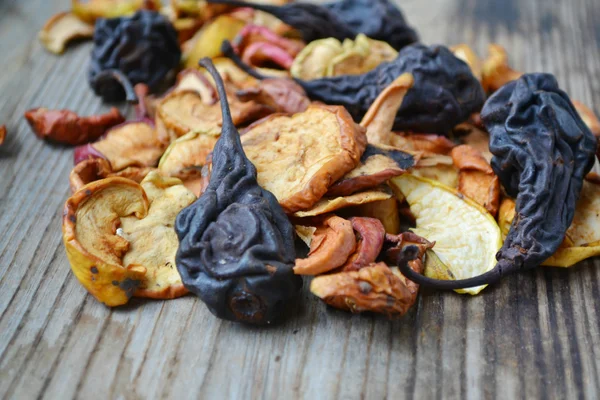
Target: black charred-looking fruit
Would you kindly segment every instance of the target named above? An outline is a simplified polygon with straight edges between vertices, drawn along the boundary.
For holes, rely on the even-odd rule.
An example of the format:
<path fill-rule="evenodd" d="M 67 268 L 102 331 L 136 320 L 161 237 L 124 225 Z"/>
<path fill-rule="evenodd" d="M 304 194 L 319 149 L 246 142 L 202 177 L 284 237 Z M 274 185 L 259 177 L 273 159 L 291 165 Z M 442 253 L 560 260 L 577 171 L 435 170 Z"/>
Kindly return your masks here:
<path fill-rule="evenodd" d="M 394 126 L 394 130 L 446 134 L 458 124 L 467 120 L 472 113 L 480 111 L 485 101 L 485 94 L 480 83 L 473 75 L 469 66 L 457 57 L 445 46 L 427 46 L 415 44 L 403 48 L 395 60 L 385 63 L 364 74 L 321 78 L 308 81 L 296 79 L 297 84 L 301 85 L 311 99 L 333 105 L 342 105 L 349 111 L 355 121 L 360 121 L 382 91 L 403 73 L 411 73 L 414 78 L 414 85 L 407 93 L 397 114 Z M 244 63 L 235 53 L 227 40 L 222 47 L 223 53 L 230 58 L 241 68 L 258 79 L 265 78 Z"/>
<path fill-rule="evenodd" d="M 253 324 L 265 324 L 277 319 L 292 301 L 297 297 L 302 286 L 302 279 L 293 272 L 295 260 L 294 229 L 274 195 L 258 186 L 256 169 L 245 155 L 238 132 L 233 123 L 222 79 L 209 59 L 204 59 L 199 63 L 210 71 L 217 85 L 221 103 L 223 118 L 222 133 L 215 146 L 212 157 L 212 172 L 209 185 L 201 197 L 178 215 L 175 228 L 180 244 L 176 259 L 176 264 L 186 288 L 201 298 L 212 312 L 219 318 Z"/>
<path fill-rule="evenodd" d="M 279 6 L 234 0 L 208 0 L 208 3 L 225 4 L 240 7 L 248 7 L 269 13 L 298 30 L 306 42 L 331 37 L 342 41 L 346 39 L 354 39 L 360 32 L 371 38 L 387 42 L 397 50 L 418 41 L 418 35 L 407 23 L 401 11 L 388 0 L 342 0 L 321 5 L 309 3 L 296 2 Z"/>
<path fill-rule="evenodd" d="M 490 134 L 490 150 L 493 154 L 491 165 L 509 195 L 516 197 L 515 218 L 503 245 L 497 255 L 498 263 L 494 269 L 478 277 L 454 281 L 439 281 L 426 278 L 406 270 L 401 271 L 417 283 L 444 289 L 458 289 L 496 282 L 505 275 L 524 269 L 535 268 L 553 255 L 563 241 L 567 230 L 572 223 L 585 176 L 592 168 L 595 160 L 596 140 L 575 109 L 567 94 L 558 87 L 558 83 L 552 74 L 524 74 L 520 79 L 506 84 L 487 100 L 480 117 Z"/>
<path fill-rule="evenodd" d="M 117 101 L 125 99 L 125 93 L 120 82 L 105 73 L 111 70 L 119 70 L 133 85 L 143 83 L 149 86 L 151 90 L 156 89 L 170 71 L 177 67 L 180 61 L 181 54 L 176 31 L 168 19 L 157 12 L 142 10 L 130 17 L 126 17 L 107 19 L 98 19 L 95 26 L 94 43 L 88 77 L 91 86 L 95 93 L 108 101 Z"/>

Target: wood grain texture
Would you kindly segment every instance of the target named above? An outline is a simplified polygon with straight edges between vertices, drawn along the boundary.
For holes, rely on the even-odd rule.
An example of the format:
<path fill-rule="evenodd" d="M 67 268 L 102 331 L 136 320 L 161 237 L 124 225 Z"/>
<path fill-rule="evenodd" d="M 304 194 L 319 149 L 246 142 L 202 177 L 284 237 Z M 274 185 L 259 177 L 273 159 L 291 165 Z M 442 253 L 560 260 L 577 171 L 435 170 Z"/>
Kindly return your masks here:
<path fill-rule="evenodd" d="M 293 317 L 281 325 L 259 330 L 217 320 L 193 296 L 168 302 L 135 300 L 123 308 L 109 310 L 89 297 L 70 272 L 60 236 L 62 206 L 68 194 L 68 174 L 72 165 L 72 149 L 48 145 L 36 139 L 21 116 L 30 107 L 70 108 L 86 115 L 109 109 L 88 89 L 85 77 L 90 47 L 87 43 L 72 48 L 61 58 L 44 52 L 31 27 L 41 27 L 49 16 L 70 6 L 68 0 L 1 0 L 0 9 L 0 121 L 8 126 L 8 139 L 0 151 L 0 398 L 116 398 L 120 399 L 165 398 L 262 398 L 370 398 L 464 399 L 521 398 L 600 398 L 600 261 L 590 261 L 568 270 L 546 268 L 510 277 L 476 297 L 422 290 L 417 304 L 405 318 L 391 322 L 377 316 L 353 316 L 326 307 L 305 291 Z M 471 44 L 483 55 L 489 42 L 496 41 L 506 46 L 518 70 L 553 72 L 570 95 L 600 111 L 600 6 L 598 0 L 403 0 L 401 6 L 426 43 Z"/>

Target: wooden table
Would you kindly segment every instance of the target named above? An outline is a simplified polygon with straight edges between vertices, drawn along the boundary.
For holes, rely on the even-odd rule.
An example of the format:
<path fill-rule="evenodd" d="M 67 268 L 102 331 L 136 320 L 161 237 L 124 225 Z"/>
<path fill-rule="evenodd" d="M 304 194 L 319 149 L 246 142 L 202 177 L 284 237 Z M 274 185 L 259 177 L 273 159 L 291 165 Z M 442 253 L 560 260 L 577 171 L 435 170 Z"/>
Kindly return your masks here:
<path fill-rule="evenodd" d="M 422 290 L 418 303 L 404 319 L 391 322 L 378 316 L 355 316 L 328 308 L 305 291 L 295 316 L 283 324 L 261 330 L 216 320 L 196 297 L 188 297 L 173 301 L 132 301 L 130 305 L 111 310 L 96 302 L 78 283 L 70 271 L 61 240 L 61 211 L 69 192 L 68 175 L 72 165 L 72 149 L 49 145 L 35 138 L 21 115 L 31 107 L 68 108 L 87 115 L 108 109 L 88 89 L 85 77 L 90 45 L 78 45 L 61 58 L 46 53 L 36 39 L 37 31 L 49 16 L 68 7 L 69 0 L 1 0 L 0 7 L 0 122 L 8 125 L 8 139 L 0 153 L 0 397 L 11 398 L 199 398 L 372 398 L 599 398 L 600 392 L 600 264 L 597 259 L 567 270 L 545 268 L 510 277 L 476 297 Z M 518 70 L 545 71 L 556 74 L 562 87 L 576 99 L 600 109 L 600 3 L 596 0 L 403 0 L 403 9 L 426 43 L 471 44 L 483 55 L 489 42 L 496 41 L 506 46 Z"/>

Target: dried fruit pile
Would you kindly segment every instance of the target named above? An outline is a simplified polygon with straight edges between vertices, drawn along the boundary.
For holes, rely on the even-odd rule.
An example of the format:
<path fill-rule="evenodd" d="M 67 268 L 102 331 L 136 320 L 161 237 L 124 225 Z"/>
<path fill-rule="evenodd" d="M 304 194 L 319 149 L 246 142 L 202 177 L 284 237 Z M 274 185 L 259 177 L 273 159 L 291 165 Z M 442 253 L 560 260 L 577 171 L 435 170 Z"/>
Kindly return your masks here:
<path fill-rule="evenodd" d="M 569 267 L 600 252 L 600 176 L 590 172 L 596 161 L 600 123 L 590 108 L 571 100 L 551 74 L 523 74 L 510 67 L 506 50 L 494 43 L 483 60 L 468 46 L 424 46 L 391 0 L 339 0 L 322 6 L 289 1 L 171 0 L 167 7 L 157 0 L 74 0 L 72 10 L 52 17 L 39 34 L 47 50 L 61 54 L 72 39 L 94 38 L 88 77 L 91 89 L 106 101 L 126 100 L 136 104 L 136 117 L 126 121 L 116 107 L 104 115 L 82 116 L 71 110 L 30 109 L 24 116 L 40 139 L 76 146 L 70 183 L 73 193 L 64 207 L 63 237 L 71 267 L 78 280 L 96 299 L 111 307 L 125 304 L 134 296 L 169 300 L 193 292 L 220 318 L 254 324 L 267 324 L 288 313 L 299 296 L 304 276 L 310 277 L 310 291 L 331 306 L 355 312 L 372 311 L 393 317 L 405 314 L 415 302 L 420 284 L 474 295 L 507 274 L 541 265 Z"/>

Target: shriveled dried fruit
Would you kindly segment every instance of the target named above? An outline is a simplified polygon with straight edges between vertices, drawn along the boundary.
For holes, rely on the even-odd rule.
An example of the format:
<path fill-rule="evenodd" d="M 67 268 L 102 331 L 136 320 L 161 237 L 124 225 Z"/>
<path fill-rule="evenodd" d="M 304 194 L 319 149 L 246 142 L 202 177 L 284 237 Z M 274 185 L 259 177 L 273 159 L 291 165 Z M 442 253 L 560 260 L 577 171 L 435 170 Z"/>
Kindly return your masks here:
<path fill-rule="evenodd" d="M 312 280 L 310 288 L 311 292 L 329 305 L 340 309 L 358 313 L 367 311 L 385 314 L 389 317 L 399 317 L 405 314 L 415 302 L 418 292 L 418 285 L 402 276 L 397 267 L 388 267 L 383 261 L 363 268 L 357 271 L 345 272 L 319 276 Z M 417 274 L 423 270 L 416 270 Z"/>
<path fill-rule="evenodd" d="M 554 76 L 547 74 L 526 74 L 518 80 L 505 85 L 488 100 L 481 113 L 482 119 L 491 136 L 490 149 L 493 154 L 492 167 L 502 183 L 508 195 L 516 198 L 516 218 L 497 256 L 498 262 L 495 268 L 479 276 L 450 282 L 433 280 L 406 271 L 407 276 L 421 283 L 444 289 L 462 288 L 497 282 L 505 275 L 539 266 L 559 248 L 574 217 L 576 205 L 580 195 L 584 177 L 591 169 L 596 159 L 597 140 L 579 116 L 566 93 L 560 89 Z"/>
<path fill-rule="evenodd" d="M 431 242 L 413 232 L 405 232 L 396 235 L 388 234 L 385 235 L 382 254 L 382 258 L 389 264 L 395 264 L 402 256 L 401 252 L 410 246 L 414 246 L 418 250 L 418 254 L 416 258 L 408 262 L 408 266 L 417 271 L 423 271 L 425 263 L 424 260 L 427 252 L 431 252 L 436 242 Z"/>
<path fill-rule="evenodd" d="M 458 137 L 461 143 L 468 145 L 478 150 L 489 163 L 491 161 L 492 155 L 489 150 L 489 135 L 486 131 L 475 125 L 470 123 L 464 123 L 455 128 L 454 132 Z"/>
<path fill-rule="evenodd" d="M 302 279 L 294 274 L 292 268 L 295 256 L 294 239 L 294 229 L 273 195 L 258 185 L 256 168 L 246 157 L 229 109 L 224 84 L 210 59 L 202 59 L 200 65 L 208 69 L 216 82 L 222 107 L 223 128 L 213 153 L 210 183 L 200 198 L 178 215 L 175 227 L 180 243 L 177 255 L 177 265 L 186 287 L 204 301 L 212 313 L 220 318 L 254 324 L 269 323 L 281 316 L 287 305 L 295 299 L 302 285 Z"/>
<path fill-rule="evenodd" d="M 295 225 L 295 230 L 298 237 L 299 237 L 309 248 L 311 244 L 315 233 L 317 228 L 315 227 L 309 226 Z"/>
<path fill-rule="evenodd" d="M 290 69 L 295 58 L 305 45 L 301 41 L 285 38 L 278 35 L 266 27 L 249 24 L 245 26 L 236 37 L 233 43 L 237 51 L 245 62 L 249 64 L 257 67 L 265 65 L 276 65 L 284 69 Z"/>
<path fill-rule="evenodd" d="M 349 256 L 355 252 L 357 243 L 351 221 L 333 215 L 323 220 L 323 226 L 317 227 L 312 239 L 310 247 L 310 251 L 307 258 L 303 259 L 296 259 L 294 273 L 301 275 L 318 275 L 335 269 L 345 264 Z"/>
<path fill-rule="evenodd" d="M 496 263 L 495 256 L 502 243 L 500 230 L 496 222 L 486 210 L 472 200 L 437 182 L 405 174 L 390 181 L 392 185 L 396 185 L 406 198 L 412 212 L 416 218 L 416 228 L 412 231 L 423 238 L 435 243 L 434 251 L 438 256 L 448 267 L 458 279 L 468 278 L 493 269 Z M 485 286 L 480 286 L 458 291 L 460 293 L 478 294 Z"/>
<path fill-rule="evenodd" d="M 507 83 L 518 79 L 523 73 L 514 70 L 509 66 L 508 59 L 508 55 L 505 49 L 501 46 L 497 44 L 492 44 L 488 46 L 488 55 L 483 64 L 482 73 L 482 84 L 486 93 L 494 92 Z"/>
<path fill-rule="evenodd" d="M 463 194 L 469 197 L 485 208 L 492 216 L 496 216 L 500 202 L 500 184 L 498 178 L 487 161 L 479 151 L 467 145 L 460 145 L 452 150 L 451 154 L 454 164 L 459 170 L 459 176 L 458 191 Z"/>
<path fill-rule="evenodd" d="M 7 131 L 7 129 L 5 125 L 0 125 L 0 146 L 3 145 L 6 139 Z"/>
<path fill-rule="evenodd" d="M 407 93 L 397 114 L 394 126 L 394 130 L 447 134 L 453 127 L 469 118 L 471 114 L 480 110 L 485 100 L 485 95 L 480 83 L 472 74 L 467 64 L 457 58 L 446 47 L 438 46 L 410 45 L 400 51 L 398 57 L 391 62 L 380 64 L 377 68 L 360 75 L 348 75 L 310 80 L 295 79 L 302 86 L 312 100 L 344 106 L 356 121 L 362 119 L 378 96 L 393 82 L 404 73 L 410 73 L 414 79 L 414 85 Z M 244 71 L 258 79 L 266 79 L 266 76 L 255 71 L 236 56 L 229 42 L 223 42 L 222 52 Z"/>
<path fill-rule="evenodd" d="M 361 217 L 351 217 L 350 221 L 355 232 L 357 241 L 356 251 L 350 256 L 342 267 L 342 271 L 356 271 L 375 262 L 383 246 L 386 233 L 383 225 L 378 219 Z"/>
<path fill-rule="evenodd" d="M 208 4 L 225 4 L 240 7 L 250 7 L 254 9 L 270 13 L 298 30 L 306 42 L 332 37 L 340 40 L 353 39 L 362 32 L 369 37 L 387 42 L 397 50 L 418 40 L 416 32 L 408 26 L 402 13 L 397 6 L 388 0 L 342 0 L 321 5 L 299 2 L 278 6 L 235 0 L 208 0 Z"/>
<path fill-rule="evenodd" d="M 119 110 L 113 107 L 109 112 L 105 114 L 82 117 L 70 110 L 52 110 L 45 108 L 37 108 L 26 111 L 24 115 L 35 134 L 41 139 L 48 140 L 54 142 L 72 145 L 81 145 L 95 140 L 102 136 L 107 130 L 125 121 Z"/>
<path fill-rule="evenodd" d="M 107 19 L 98 19 L 95 26 L 94 43 L 88 75 L 90 85 L 96 94 L 108 101 L 117 101 L 126 98 L 121 82 L 112 75 L 107 75 L 108 71 L 116 70 L 125 75 L 132 84 L 144 83 L 152 90 L 156 90 L 168 74 L 179 65 L 181 53 L 176 32 L 169 20 L 160 14 L 152 11 L 138 11 L 135 16 Z"/>
<path fill-rule="evenodd" d="M 78 18 L 73 13 L 67 12 L 63 12 L 55 15 L 48 20 L 38 35 L 39 39 L 47 50 L 55 54 L 62 54 L 65 50 L 69 42 L 77 39 L 92 38 L 94 33 L 94 27 Z"/>
<path fill-rule="evenodd" d="M 587 180 L 583 184 L 581 194 L 577 204 L 573 221 L 566 233 L 565 238 L 555 253 L 541 264 L 541 265 L 560 267 L 570 267 L 585 259 L 600 255 L 600 216 L 598 212 L 600 209 L 600 184 Z M 499 214 L 499 222 L 503 235 L 508 235 L 511 226 L 516 214 L 515 209 L 515 200 L 508 198 L 502 202 Z"/>
<path fill-rule="evenodd" d="M 71 192 L 74 193 L 89 183 L 106 178 L 113 177 L 119 177 L 129 179 L 141 183 L 147 175 L 156 169 L 149 167 L 135 167 L 137 166 L 128 167 L 120 171 L 114 172 L 111 167 L 109 161 L 103 158 L 93 157 L 84 160 L 75 165 L 70 174 L 69 179 Z"/>
<path fill-rule="evenodd" d="M 201 167 L 207 164 L 207 158 L 212 151 L 218 139 L 216 136 L 196 131 L 187 134 L 174 141 L 166 150 L 160 160 L 158 168 L 163 175 L 177 177 L 185 181 L 189 179 L 201 176 Z"/>
<path fill-rule="evenodd" d="M 396 198 L 392 197 L 388 199 L 372 202 L 349 208 L 340 212 L 341 216 L 347 213 L 351 215 L 378 219 L 383 225 L 386 233 L 393 234 L 398 234 L 401 228 L 398 202 Z"/>
<path fill-rule="evenodd" d="M 355 167 L 358 163 L 366 145 L 366 138 L 364 132 L 351 118 L 344 108 L 334 106 L 312 105 L 304 112 L 291 116 L 275 114 L 249 127 L 242 137 L 245 152 L 258 170 L 258 181 L 260 185 L 274 194 L 286 212 L 290 213 L 309 208 L 317 203 L 333 183 Z"/>
<path fill-rule="evenodd" d="M 377 190 L 373 190 L 356 193 L 351 195 L 331 198 L 323 198 L 320 200 L 310 208 L 305 210 L 297 211 L 292 215 L 300 218 L 317 216 L 325 214 L 348 207 L 352 207 L 385 200 L 390 199 L 392 195 L 389 190 L 382 188 Z"/>
<path fill-rule="evenodd" d="M 109 178 L 96 181 L 81 188 L 66 202 L 63 223 L 63 238 L 72 270 L 82 285 L 99 301 L 109 306 L 123 305 L 133 296 L 159 298 L 175 298 L 187 293 L 174 266 L 177 240 L 172 227 L 177 213 L 195 199 L 194 195 L 182 186 L 179 180 L 166 180 L 153 172 L 140 185 L 131 180 L 122 178 Z"/>
<path fill-rule="evenodd" d="M 158 105 L 156 115 L 156 123 L 161 136 L 173 140 L 192 131 L 200 131 L 206 134 L 217 135 L 221 132 L 222 118 L 218 103 L 208 104 L 196 90 L 183 90 L 173 92 L 166 96 Z M 234 124 L 243 125 L 252 122 L 269 114 L 272 110 L 255 102 L 240 102 L 232 90 L 228 98 L 232 113 Z"/>
<path fill-rule="evenodd" d="M 84 1 L 80 0 L 72 0 L 72 12 L 80 19 L 89 23 L 93 23 L 96 19 L 103 18 L 114 18 L 133 14 L 136 10 L 145 9 L 158 11 L 161 7 L 161 0 L 88 0 Z"/>
<path fill-rule="evenodd" d="M 259 85 L 239 90 L 236 94 L 239 99 L 244 102 L 253 101 L 271 107 L 274 111 L 289 114 L 304 112 L 310 104 L 310 100 L 302 87 L 290 80 L 276 79 L 266 79 L 257 83 Z"/>

